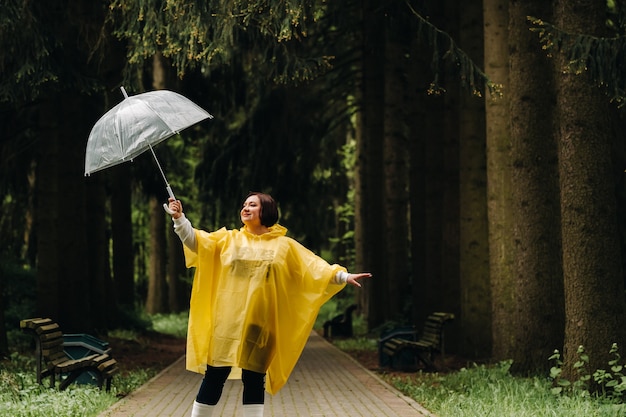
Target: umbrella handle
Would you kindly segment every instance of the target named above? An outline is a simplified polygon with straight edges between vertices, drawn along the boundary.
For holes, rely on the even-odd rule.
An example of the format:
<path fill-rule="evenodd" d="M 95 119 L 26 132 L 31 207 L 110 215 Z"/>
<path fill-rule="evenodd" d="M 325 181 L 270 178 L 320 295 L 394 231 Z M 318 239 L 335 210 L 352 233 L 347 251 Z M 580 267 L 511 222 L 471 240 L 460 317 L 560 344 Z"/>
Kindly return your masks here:
<path fill-rule="evenodd" d="M 168 205 L 164 203 L 163 206 L 164 210 L 170 215 L 172 215 L 176 212 L 170 209 L 169 209 Z"/>
<path fill-rule="evenodd" d="M 176 200 L 175 196 L 169 184 L 167 184 L 166 187 L 169 197 L 175 200 Z M 170 210 L 167 204 L 165 202 L 163 205 L 164 210 L 170 215 L 172 215 L 176 212 L 171 210 Z"/>

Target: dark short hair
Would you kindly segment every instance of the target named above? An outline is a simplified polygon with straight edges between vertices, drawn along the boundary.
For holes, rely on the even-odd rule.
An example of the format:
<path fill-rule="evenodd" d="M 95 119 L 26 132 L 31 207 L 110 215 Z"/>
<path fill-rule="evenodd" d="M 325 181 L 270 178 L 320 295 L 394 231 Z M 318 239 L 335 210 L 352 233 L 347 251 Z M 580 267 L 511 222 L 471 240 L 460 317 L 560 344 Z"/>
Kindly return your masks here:
<path fill-rule="evenodd" d="M 262 225 L 268 227 L 275 225 L 278 221 L 279 216 L 277 204 L 273 198 L 268 194 L 263 193 L 259 192 L 251 192 L 245 197 L 247 198 L 254 195 L 258 197 L 260 201 L 261 207 L 260 217 Z"/>

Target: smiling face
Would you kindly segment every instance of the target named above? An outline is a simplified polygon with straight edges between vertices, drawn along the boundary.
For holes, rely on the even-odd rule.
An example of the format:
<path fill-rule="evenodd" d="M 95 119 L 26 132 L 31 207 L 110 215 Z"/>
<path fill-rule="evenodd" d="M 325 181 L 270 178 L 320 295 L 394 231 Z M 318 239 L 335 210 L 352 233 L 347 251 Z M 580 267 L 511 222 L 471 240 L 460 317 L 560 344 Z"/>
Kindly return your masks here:
<path fill-rule="evenodd" d="M 242 223 L 247 226 L 252 228 L 261 226 L 261 214 L 262 208 L 260 200 L 257 195 L 251 195 L 244 201 L 242 209 L 240 213 Z"/>

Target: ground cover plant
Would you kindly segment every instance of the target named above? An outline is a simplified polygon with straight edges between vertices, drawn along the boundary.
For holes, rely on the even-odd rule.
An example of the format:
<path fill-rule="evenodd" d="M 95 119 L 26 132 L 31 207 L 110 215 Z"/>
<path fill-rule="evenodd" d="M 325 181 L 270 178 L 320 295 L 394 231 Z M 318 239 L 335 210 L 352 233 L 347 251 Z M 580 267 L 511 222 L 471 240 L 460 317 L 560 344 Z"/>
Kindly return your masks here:
<path fill-rule="evenodd" d="M 611 394 L 606 390 L 593 395 L 578 381 L 567 382 L 554 379 L 548 375 L 525 378 L 514 376 L 509 372 L 510 362 L 502 362 L 498 364 L 470 364 L 459 366 L 462 362 L 459 358 L 447 357 L 443 372 L 432 373 L 423 371 L 409 372 L 380 368 L 378 362 L 378 348 L 376 338 L 360 335 L 353 339 L 333 340 L 335 345 L 355 358 L 364 366 L 377 374 L 385 381 L 423 406 L 438 417 L 566 417 L 576 416 L 615 417 L 626 415 L 626 405 L 621 402 L 622 398 Z M 615 379 L 606 377 L 607 371 L 595 371 L 595 375 L 602 376 L 609 381 Z M 588 374 L 583 374 L 579 380 L 589 380 Z M 572 387 L 573 389 L 557 389 L 564 386 Z M 559 373 L 554 366 L 552 373 Z"/>
<path fill-rule="evenodd" d="M 568 381 L 561 378 L 561 363 L 559 352 L 545 359 L 553 364 L 550 374 L 524 378 L 510 374 L 511 361 L 506 361 L 495 364 L 474 364 L 452 355 L 437 359 L 443 371 L 435 373 L 419 371 L 415 372 L 405 372 L 380 367 L 378 359 L 378 343 L 376 334 L 366 334 L 364 324 L 357 320 L 355 324 L 355 338 L 331 340 L 333 344 L 353 357 L 388 383 L 423 406 L 438 417 L 569 417 L 573 416 L 610 417 L 626 417 L 626 406 L 623 394 L 626 390 L 626 378 L 623 364 L 616 345 L 609 348 L 614 357 L 607 365 L 607 370 L 590 370 L 587 366 L 589 360 L 583 348 L 579 348 L 578 377 L 577 381 Z M 590 390 L 595 382 L 597 390 Z"/>
<path fill-rule="evenodd" d="M 439 417 L 544 417 L 568 417 L 575 416 L 616 417 L 626 415 L 626 405 L 612 402 L 606 398 L 587 395 L 565 395 L 553 393 L 553 381 L 547 377 L 538 377 L 524 378 L 512 376 L 509 372 L 510 362 L 502 362 L 495 365 L 474 365 L 457 371 L 444 374 L 420 372 L 410 376 L 385 378 L 395 387 L 421 404 Z"/>
<path fill-rule="evenodd" d="M 184 354 L 184 335 L 186 331 L 186 313 L 172 315 L 160 315 L 148 318 L 149 327 L 142 330 L 135 330 L 122 329 L 110 332 L 106 339 L 110 344 L 112 356 L 117 359 L 121 371 L 115 375 L 110 393 L 88 384 L 73 384 L 64 391 L 49 388 L 48 378 L 42 386 L 36 382 L 34 353 L 30 347 L 27 339 L 18 333 L 12 333 L 11 340 L 14 350 L 9 358 L 0 362 L 0 417 L 89 417 L 96 416 L 110 406 L 142 385 L 164 368 Z"/>

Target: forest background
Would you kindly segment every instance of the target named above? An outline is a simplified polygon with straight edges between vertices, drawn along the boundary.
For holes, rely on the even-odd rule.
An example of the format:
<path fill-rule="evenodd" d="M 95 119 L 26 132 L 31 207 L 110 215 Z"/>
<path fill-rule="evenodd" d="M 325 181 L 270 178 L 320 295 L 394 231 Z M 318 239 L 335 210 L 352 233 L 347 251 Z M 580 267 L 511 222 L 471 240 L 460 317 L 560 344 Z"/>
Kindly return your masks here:
<path fill-rule="evenodd" d="M 605 366 L 612 343 L 625 346 L 625 156 L 623 136 L 624 2 L 599 0 L 408 0 L 289 1 L 49 0 L 42 2 L 3 0 L 0 9 L 0 186 L 2 193 L 0 220 L 0 351 L 8 351 L 7 331 L 15 327 L 27 304 L 37 313 L 60 321 L 67 332 L 110 329 L 125 324 L 137 309 L 153 314 L 186 310 L 191 277 L 184 267 L 181 247 L 161 206 L 168 196 L 149 155 L 84 178 L 84 152 L 89 131 L 98 118 L 121 100 L 120 85 L 133 94 L 165 88 L 185 95 L 216 116 L 155 148 L 177 195 L 194 225 L 206 230 L 239 226 L 238 210 L 248 190 L 268 191 L 279 201 L 282 222 L 304 245 L 353 271 L 371 271 L 374 276 L 355 297 L 371 331 L 390 323 L 420 324 L 431 311 L 450 311 L 458 317 L 447 333 L 447 349 L 473 359 L 513 359 L 516 371 L 545 370 L 554 348 L 563 351 L 566 372 L 576 360 L 579 344 L 589 353 L 591 370 Z"/>

